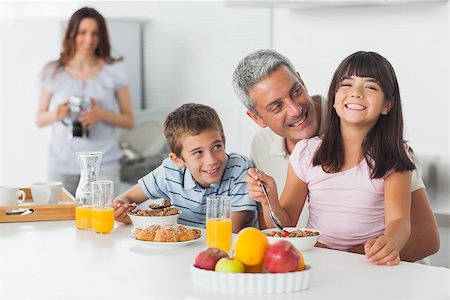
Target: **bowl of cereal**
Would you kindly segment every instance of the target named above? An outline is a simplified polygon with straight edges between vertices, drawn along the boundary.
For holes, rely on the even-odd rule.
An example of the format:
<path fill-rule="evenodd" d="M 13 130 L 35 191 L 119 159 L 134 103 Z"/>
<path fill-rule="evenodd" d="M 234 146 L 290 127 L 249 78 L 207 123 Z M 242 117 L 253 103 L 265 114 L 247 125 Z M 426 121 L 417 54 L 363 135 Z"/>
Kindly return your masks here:
<path fill-rule="evenodd" d="M 320 236 L 320 231 L 312 229 L 304 228 L 286 227 L 282 230 L 280 230 L 273 228 L 262 230 L 267 236 L 270 243 L 274 243 L 280 240 L 287 240 L 293 244 L 296 248 L 302 252 L 308 251 L 310 249 L 315 245 L 318 240 Z"/>
<path fill-rule="evenodd" d="M 170 204 L 160 205 L 150 205 L 148 209 L 138 209 L 134 211 L 128 213 L 134 227 L 144 229 L 149 227 L 152 225 L 171 225 L 176 224 L 178 219 L 181 214 L 181 211 L 174 207 Z"/>

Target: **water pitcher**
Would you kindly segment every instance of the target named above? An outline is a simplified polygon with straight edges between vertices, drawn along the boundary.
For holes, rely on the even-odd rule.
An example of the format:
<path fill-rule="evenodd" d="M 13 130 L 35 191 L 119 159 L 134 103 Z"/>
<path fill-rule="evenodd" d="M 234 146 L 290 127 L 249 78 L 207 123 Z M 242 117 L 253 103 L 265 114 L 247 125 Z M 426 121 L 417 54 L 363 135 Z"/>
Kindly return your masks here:
<path fill-rule="evenodd" d="M 99 169 L 102 157 L 102 152 L 88 151 L 84 151 L 76 153 L 80 163 L 81 172 L 80 177 L 80 181 L 76 190 L 75 198 L 80 206 L 76 208 L 76 227 L 79 229 L 87 229 L 92 227 L 93 184 L 98 179 Z"/>

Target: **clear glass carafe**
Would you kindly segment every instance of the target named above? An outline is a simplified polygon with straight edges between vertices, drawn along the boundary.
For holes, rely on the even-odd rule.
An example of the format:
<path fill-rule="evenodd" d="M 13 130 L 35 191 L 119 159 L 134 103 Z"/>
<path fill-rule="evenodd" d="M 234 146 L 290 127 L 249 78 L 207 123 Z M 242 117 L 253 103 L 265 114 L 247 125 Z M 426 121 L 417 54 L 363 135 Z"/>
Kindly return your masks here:
<path fill-rule="evenodd" d="M 102 152 L 94 151 L 84 151 L 76 153 L 80 163 L 81 172 L 80 177 L 80 181 L 76 190 L 75 198 L 76 198 L 79 205 L 76 209 L 76 227 L 79 229 L 87 229 L 92 227 L 93 184 L 98 179 L 99 169 L 102 157 Z"/>

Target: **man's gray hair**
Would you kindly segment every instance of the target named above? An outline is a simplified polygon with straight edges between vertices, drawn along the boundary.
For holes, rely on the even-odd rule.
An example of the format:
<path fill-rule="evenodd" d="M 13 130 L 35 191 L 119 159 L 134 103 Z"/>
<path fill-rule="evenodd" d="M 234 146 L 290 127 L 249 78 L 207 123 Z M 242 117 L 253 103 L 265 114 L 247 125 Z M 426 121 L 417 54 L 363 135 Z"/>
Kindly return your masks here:
<path fill-rule="evenodd" d="M 281 66 L 284 65 L 288 67 L 293 74 L 296 74 L 295 69 L 290 61 L 283 55 L 273 50 L 267 49 L 260 49 L 248 55 L 241 60 L 233 73 L 232 84 L 236 95 L 248 110 L 257 115 L 259 115 L 255 108 L 255 104 L 249 96 L 249 91 L 255 84 L 264 79 L 275 71 Z"/>

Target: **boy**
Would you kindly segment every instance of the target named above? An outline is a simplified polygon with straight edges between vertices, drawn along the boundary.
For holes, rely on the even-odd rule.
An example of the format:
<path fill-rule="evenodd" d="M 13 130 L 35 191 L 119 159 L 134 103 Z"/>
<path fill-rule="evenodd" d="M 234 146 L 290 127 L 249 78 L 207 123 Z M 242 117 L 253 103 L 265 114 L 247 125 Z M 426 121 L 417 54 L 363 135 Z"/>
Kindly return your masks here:
<path fill-rule="evenodd" d="M 231 213 L 233 232 L 237 233 L 240 229 L 250 226 L 258 227 L 257 211 L 255 202 L 248 197 L 247 186 L 244 180 L 247 171 L 252 165 L 251 161 L 246 157 L 233 153 L 225 154 L 225 139 L 221 122 L 215 110 L 205 105 L 190 103 L 183 105 L 168 115 L 164 123 L 164 133 L 171 152 L 160 166 L 139 180 L 135 186 L 114 200 L 115 220 L 125 223 L 131 222 L 127 215 L 134 207 L 148 199 L 166 198 L 171 200 L 172 204 L 182 212 L 178 222 L 182 224 L 198 227 L 205 227 L 206 219 L 206 197 L 212 195 L 226 195 L 231 197 Z"/>

